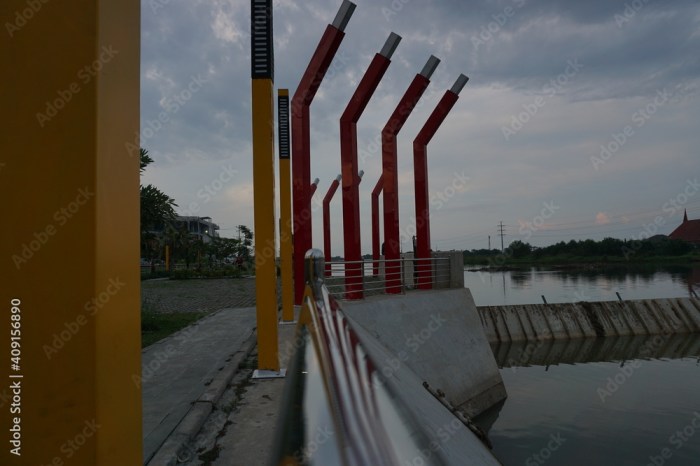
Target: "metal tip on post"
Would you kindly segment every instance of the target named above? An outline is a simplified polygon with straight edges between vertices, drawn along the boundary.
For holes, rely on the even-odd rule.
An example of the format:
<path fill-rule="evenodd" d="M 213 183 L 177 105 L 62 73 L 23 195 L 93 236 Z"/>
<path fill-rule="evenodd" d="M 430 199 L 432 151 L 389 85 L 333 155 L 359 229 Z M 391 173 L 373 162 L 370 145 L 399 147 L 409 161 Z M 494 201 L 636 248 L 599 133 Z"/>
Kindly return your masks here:
<path fill-rule="evenodd" d="M 365 172 L 363 171 L 365 170 L 360 170 L 360 171 L 358 175 L 359 178 L 362 179 Z"/>
<path fill-rule="evenodd" d="M 315 185 L 317 185 L 318 187 L 319 180 L 320 182 L 319 178 L 315 178 L 312 184 Z"/>
<path fill-rule="evenodd" d="M 452 87 L 450 91 L 458 95 L 467 83 L 469 79 L 466 75 L 462 74 L 461 73 Z"/>
<path fill-rule="evenodd" d="M 440 62 L 440 59 L 439 59 L 432 54 L 419 74 L 425 77 L 425 78 L 430 79 L 436 68 Z"/>
<path fill-rule="evenodd" d="M 332 26 L 336 28 L 341 31 L 344 31 L 356 7 L 355 4 L 348 0 L 344 0 L 333 22 L 332 21 Z"/>
<path fill-rule="evenodd" d="M 338 182 L 340 182 L 342 180 L 342 176 L 340 173 L 336 178 L 335 180 Z"/>
<path fill-rule="evenodd" d="M 396 49 L 401 41 L 402 37 L 395 33 L 391 32 L 379 54 L 389 59 L 390 59 Z"/>
<path fill-rule="evenodd" d="M 325 261 L 323 252 L 317 249 L 309 249 L 305 255 L 305 282 L 313 282 L 316 280 L 323 279 L 325 271 Z"/>

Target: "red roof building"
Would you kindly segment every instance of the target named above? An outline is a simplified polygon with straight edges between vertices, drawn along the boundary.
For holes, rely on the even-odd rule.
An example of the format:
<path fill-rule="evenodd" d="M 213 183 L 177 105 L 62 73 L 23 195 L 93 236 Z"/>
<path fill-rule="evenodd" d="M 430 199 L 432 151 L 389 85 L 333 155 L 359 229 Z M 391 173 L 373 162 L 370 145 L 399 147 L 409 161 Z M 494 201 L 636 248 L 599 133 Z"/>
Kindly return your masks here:
<path fill-rule="evenodd" d="M 672 239 L 677 239 L 689 242 L 700 246 L 700 219 L 692 220 L 688 220 L 687 211 L 684 214 L 684 218 L 682 224 L 673 231 L 669 236 Z"/>

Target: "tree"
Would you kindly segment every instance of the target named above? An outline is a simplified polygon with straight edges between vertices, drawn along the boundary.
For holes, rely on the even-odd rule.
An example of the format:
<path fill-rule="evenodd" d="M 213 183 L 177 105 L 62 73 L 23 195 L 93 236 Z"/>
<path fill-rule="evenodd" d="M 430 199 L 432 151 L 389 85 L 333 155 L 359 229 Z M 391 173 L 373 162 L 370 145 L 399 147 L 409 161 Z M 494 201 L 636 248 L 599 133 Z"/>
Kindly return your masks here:
<path fill-rule="evenodd" d="M 153 261 L 157 255 L 160 248 L 162 239 L 154 231 L 158 229 L 165 229 L 176 219 L 176 214 L 174 209 L 177 205 L 174 199 L 150 184 L 146 186 L 140 185 L 140 223 L 142 255 L 148 258 L 151 262 L 153 271 L 154 267 Z M 145 169 L 154 160 L 148 155 L 148 151 L 142 148 L 140 151 L 140 170 L 142 174 Z"/>

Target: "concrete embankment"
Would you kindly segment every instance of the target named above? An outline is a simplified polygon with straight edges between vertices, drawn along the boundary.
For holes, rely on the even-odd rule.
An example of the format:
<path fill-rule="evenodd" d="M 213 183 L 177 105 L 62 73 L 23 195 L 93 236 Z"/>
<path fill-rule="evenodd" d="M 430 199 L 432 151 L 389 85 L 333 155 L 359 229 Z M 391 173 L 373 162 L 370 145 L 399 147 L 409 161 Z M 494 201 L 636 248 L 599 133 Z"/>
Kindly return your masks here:
<path fill-rule="evenodd" d="M 467 416 L 475 416 L 507 396 L 493 355 L 483 331 L 480 327 L 478 314 L 471 295 L 467 288 L 448 290 L 437 290 L 401 295 L 375 297 L 361 301 L 343 302 L 343 311 L 350 321 L 363 328 L 393 355 L 386 363 L 389 372 L 401 366 L 407 366 L 423 381 L 445 393 L 448 401 Z"/>
<path fill-rule="evenodd" d="M 479 316 L 486 336 L 490 343 L 545 340 L 572 339 L 591 337 L 608 337 L 638 335 L 660 335 L 683 334 L 700 332 L 700 300 L 687 298 L 645 300 L 525 305 L 497 306 L 486 306 L 478 307 Z"/>
<path fill-rule="evenodd" d="M 672 335 L 642 335 L 607 338 L 584 338 L 560 340 L 546 340 L 511 342 L 493 342 L 491 346 L 498 365 L 502 368 L 530 366 L 537 365 L 541 366 L 595 362 L 624 361 L 649 358 L 654 359 L 675 359 L 700 356 L 700 339 L 697 334 L 676 334 Z"/>

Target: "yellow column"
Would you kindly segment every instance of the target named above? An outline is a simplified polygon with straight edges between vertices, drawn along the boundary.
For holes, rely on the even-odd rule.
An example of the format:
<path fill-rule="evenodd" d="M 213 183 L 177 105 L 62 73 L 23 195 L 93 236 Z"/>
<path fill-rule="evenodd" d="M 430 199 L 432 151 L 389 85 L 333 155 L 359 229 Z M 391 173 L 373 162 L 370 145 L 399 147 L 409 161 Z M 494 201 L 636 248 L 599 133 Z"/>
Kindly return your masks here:
<path fill-rule="evenodd" d="M 286 322 L 294 321 L 293 257 L 291 186 L 289 136 L 289 93 L 287 89 L 278 89 L 278 109 L 279 159 L 280 185 L 280 208 L 281 212 L 280 231 L 280 257 L 282 304 L 282 320 Z"/>
<path fill-rule="evenodd" d="M 272 43 L 272 0 L 251 0 L 252 18 L 251 44 L 252 48 L 252 129 L 253 155 L 254 211 L 256 282 L 256 308 L 258 347 L 258 370 L 279 371 L 278 338 L 277 276 L 275 259 L 276 253 L 274 150 L 273 54 Z"/>
<path fill-rule="evenodd" d="M 0 139 L 0 188 L 6 221 L 0 248 L 1 265 L 0 312 L 0 429 L 3 433 L 0 465 L 134 465 L 142 463 L 141 396 L 135 381 L 140 374 L 139 182 L 139 78 L 140 2 L 133 0 L 87 0 L 79 2 L 4 0 L 0 8 L 3 25 L 0 55 L 5 62 L 3 80 L 4 137 Z M 13 337 L 15 354 L 10 354 Z"/>

